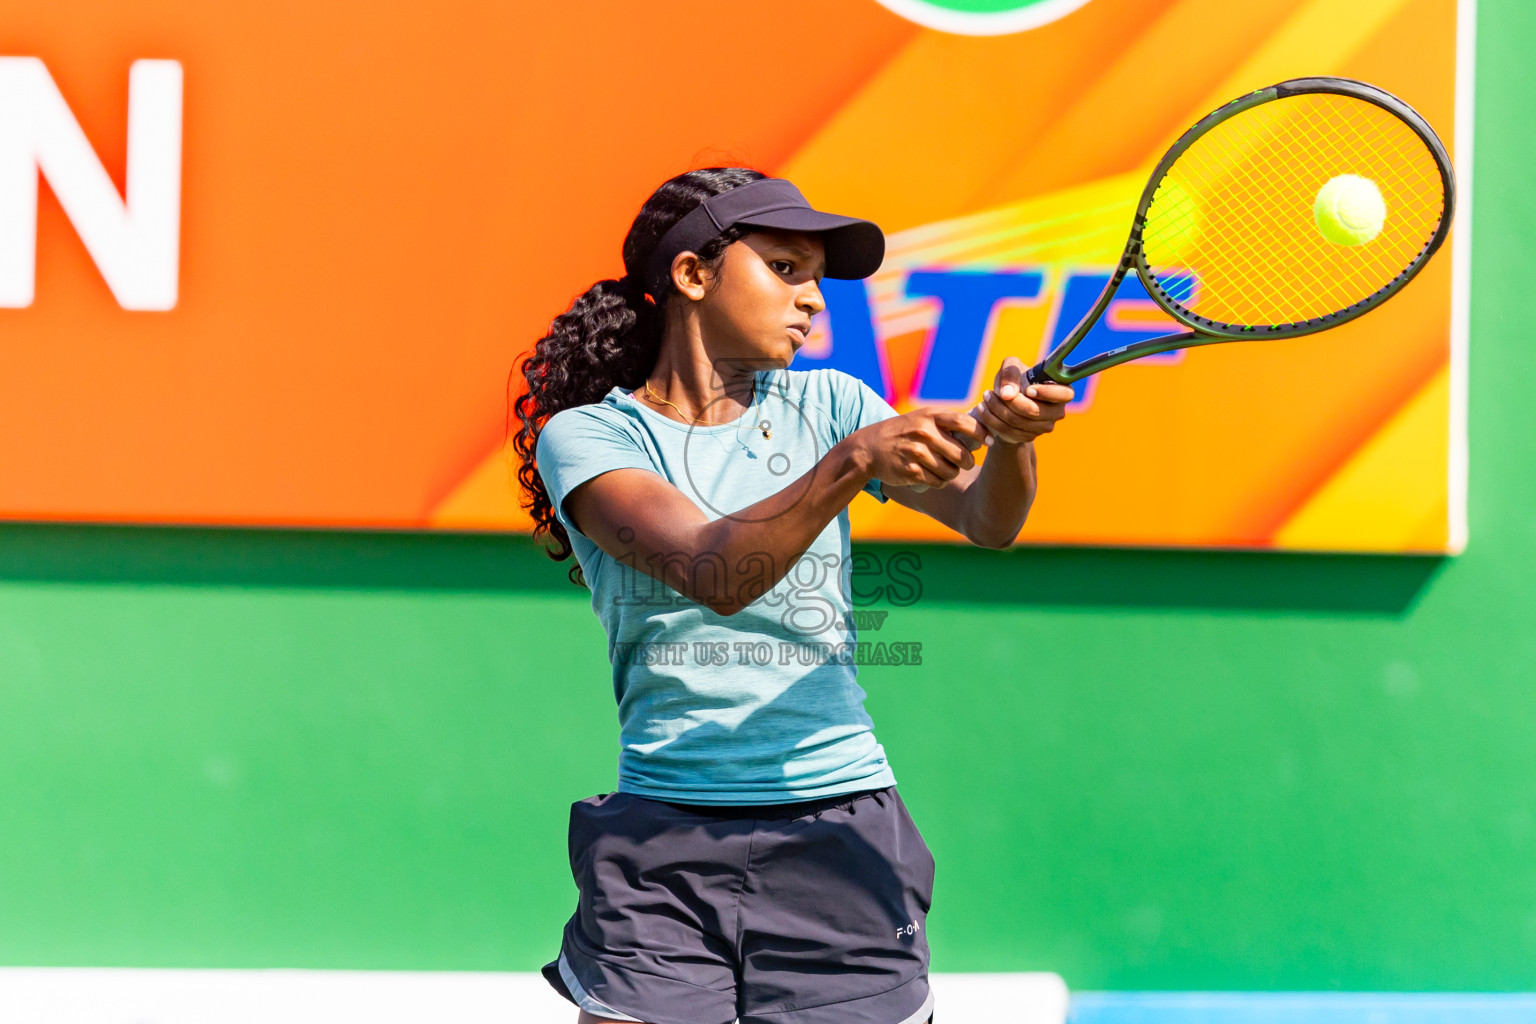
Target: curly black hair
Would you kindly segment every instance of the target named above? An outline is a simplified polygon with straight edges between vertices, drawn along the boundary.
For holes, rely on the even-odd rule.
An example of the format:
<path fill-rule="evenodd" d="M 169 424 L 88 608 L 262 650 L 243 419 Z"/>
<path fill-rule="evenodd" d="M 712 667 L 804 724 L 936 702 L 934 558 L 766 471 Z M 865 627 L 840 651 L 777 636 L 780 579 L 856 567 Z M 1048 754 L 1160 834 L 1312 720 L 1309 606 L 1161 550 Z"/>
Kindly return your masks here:
<path fill-rule="evenodd" d="M 551 415 L 572 407 L 599 402 L 613 387 L 638 388 L 647 377 L 658 359 L 664 325 L 663 308 L 675 289 L 668 283 L 663 294 L 647 298 L 645 280 L 646 266 L 658 242 L 669 229 L 704 200 L 767 176 L 750 168 L 703 168 L 676 176 L 659 186 L 641 207 L 622 245 L 624 277 L 598 281 L 573 301 L 569 309 L 555 318 L 550 328 L 509 378 L 509 395 L 514 392 L 519 371 L 526 387 L 509 405 L 509 434 L 513 417 L 521 423 L 512 442 L 520 461 L 516 476 L 524 494 L 520 502 L 534 520 L 534 539 L 550 537 L 555 545 L 545 551 L 554 561 L 563 561 L 574 554 L 567 531 L 555 517 L 549 496 L 538 473 L 535 454 L 538 434 Z M 716 267 L 727 246 L 747 233 L 733 226 L 701 247 L 697 254 L 705 266 Z M 568 574 L 573 584 L 587 586 L 579 564 L 572 564 Z"/>

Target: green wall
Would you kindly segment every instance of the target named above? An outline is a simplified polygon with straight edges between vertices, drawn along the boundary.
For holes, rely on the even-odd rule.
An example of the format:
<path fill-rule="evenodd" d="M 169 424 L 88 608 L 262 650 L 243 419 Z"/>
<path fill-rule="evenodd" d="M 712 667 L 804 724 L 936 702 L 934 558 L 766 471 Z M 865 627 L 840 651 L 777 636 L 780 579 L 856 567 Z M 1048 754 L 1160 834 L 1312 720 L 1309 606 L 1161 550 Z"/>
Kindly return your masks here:
<path fill-rule="evenodd" d="M 1536 990 L 1536 345 L 1528 325 L 1532 249 L 1536 10 L 1519 0 L 1481 2 L 1473 327 L 1471 548 L 1454 561 L 1061 550 L 923 548 L 922 600 L 894 610 L 878 637 L 924 642 L 924 666 L 866 670 L 871 713 L 940 868 L 930 932 L 938 970 L 1057 969 L 1075 989 Z M 585 598 L 523 538 L 17 525 L 0 526 L 0 964 L 532 969 L 552 955 L 574 895 L 563 860 L 566 805 L 612 785 L 617 737 L 601 632 Z M 1315 403 L 1349 400 L 1349 382 L 1316 380 L 1297 368 L 1296 416 Z"/>

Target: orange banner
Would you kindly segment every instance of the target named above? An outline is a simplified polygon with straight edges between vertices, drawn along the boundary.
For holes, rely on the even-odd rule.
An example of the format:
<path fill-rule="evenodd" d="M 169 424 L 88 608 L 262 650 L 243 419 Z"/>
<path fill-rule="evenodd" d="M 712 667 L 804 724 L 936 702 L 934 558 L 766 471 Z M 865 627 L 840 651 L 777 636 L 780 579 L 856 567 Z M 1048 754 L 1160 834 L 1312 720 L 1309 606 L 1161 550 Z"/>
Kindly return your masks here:
<path fill-rule="evenodd" d="M 901 410 L 918 403 L 969 407 L 1008 354 L 1034 359 L 1073 322 L 1119 254 L 1147 171 L 1181 130 L 1226 99 L 1291 76 L 1338 75 L 1370 81 L 1406 99 L 1453 145 L 1467 103 L 1456 0 L 1044 0 L 1001 18 L 922 14 L 923 0 L 720 5 L 703 19 L 670 4 L 347 6 L 340 3 L 20 3 L 0 63 L 0 513 L 13 519 L 522 531 L 505 438 L 508 372 L 576 291 L 619 270 L 619 244 L 637 207 L 657 182 L 690 166 L 740 162 L 793 179 L 816 205 L 873 218 L 889 232 L 888 260 L 874 279 L 828 288 L 829 310 L 795 366 L 836 366 L 861 376 Z M 1073 416 L 1039 444 L 1042 486 L 1024 541 L 1443 553 L 1464 542 L 1462 243 L 1455 239 L 1397 299 L 1352 325 L 1307 339 L 1196 350 L 1112 370 L 1082 389 Z M 956 540 L 947 529 L 898 505 L 860 497 L 853 509 L 857 537 Z M 1128 294 L 1104 325 L 1127 336 L 1157 328 L 1155 307 Z M 1346 379 L 1317 381 L 1308 366 L 1345 365 Z"/>

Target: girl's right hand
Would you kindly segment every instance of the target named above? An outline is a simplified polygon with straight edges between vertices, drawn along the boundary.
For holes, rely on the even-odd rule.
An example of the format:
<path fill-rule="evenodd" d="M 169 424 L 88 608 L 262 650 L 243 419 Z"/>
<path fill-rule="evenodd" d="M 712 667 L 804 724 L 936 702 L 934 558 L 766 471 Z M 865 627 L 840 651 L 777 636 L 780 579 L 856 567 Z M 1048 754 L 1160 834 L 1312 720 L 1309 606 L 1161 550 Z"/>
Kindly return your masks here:
<path fill-rule="evenodd" d="M 928 407 L 921 407 L 856 431 L 847 438 L 861 454 L 873 478 L 891 486 L 925 485 L 929 488 L 944 487 L 963 471 L 976 465 L 972 451 L 958 442 L 950 433 L 970 437 L 978 447 L 990 437 L 990 432 L 968 413 Z"/>

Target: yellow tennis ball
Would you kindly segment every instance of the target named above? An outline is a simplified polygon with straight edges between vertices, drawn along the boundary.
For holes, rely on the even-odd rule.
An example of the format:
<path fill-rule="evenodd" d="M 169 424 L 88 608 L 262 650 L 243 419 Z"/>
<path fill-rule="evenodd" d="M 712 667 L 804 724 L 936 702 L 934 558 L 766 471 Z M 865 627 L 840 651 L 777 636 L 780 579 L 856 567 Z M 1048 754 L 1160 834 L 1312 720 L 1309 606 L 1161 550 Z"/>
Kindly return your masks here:
<path fill-rule="evenodd" d="M 1376 183 L 1370 179 L 1354 174 L 1344 174 L 1332 178 L 1319 189 L 1314 205 L 1314 216 L 1318 229 L 1325 239 L 1336 244 L 1353 246 L 1370 242 L 1380 234 L 1386 217 L 1386 204 Z"/>

